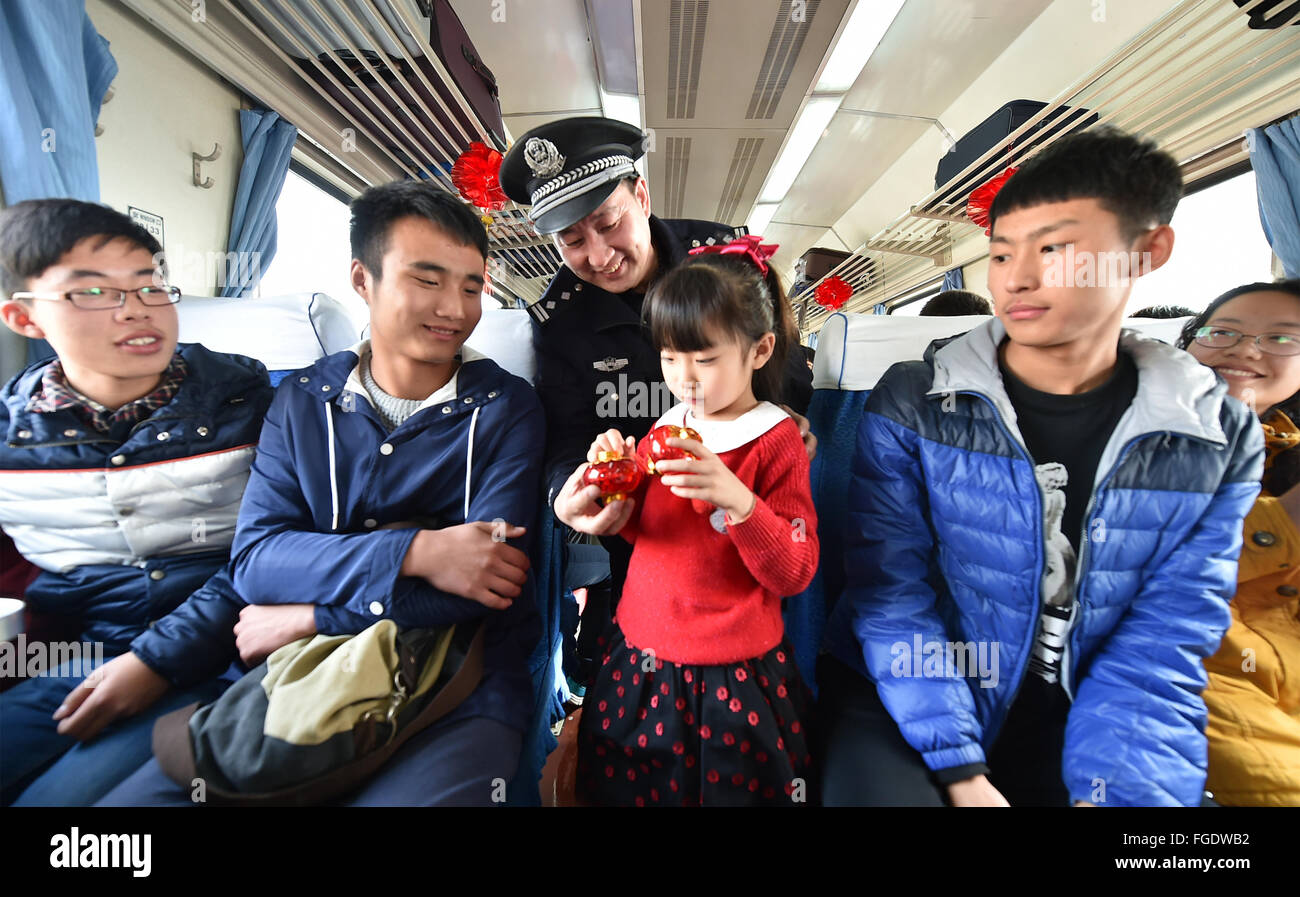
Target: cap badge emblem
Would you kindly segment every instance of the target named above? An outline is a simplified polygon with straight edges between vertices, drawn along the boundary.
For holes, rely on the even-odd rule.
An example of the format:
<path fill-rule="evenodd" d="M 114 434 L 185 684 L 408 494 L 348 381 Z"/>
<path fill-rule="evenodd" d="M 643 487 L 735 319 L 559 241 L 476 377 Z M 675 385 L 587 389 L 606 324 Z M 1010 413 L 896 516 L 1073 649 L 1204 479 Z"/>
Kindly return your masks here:
<path fill-rule="evenodd" d="M 545 178 L 553 177 L 562 171 L 565 161 L 565 157 L 561 155 L 554 143 L 544 138 L 531 137 L 525 144 L 524 155 L 526 163 L 536 177 Z"/>

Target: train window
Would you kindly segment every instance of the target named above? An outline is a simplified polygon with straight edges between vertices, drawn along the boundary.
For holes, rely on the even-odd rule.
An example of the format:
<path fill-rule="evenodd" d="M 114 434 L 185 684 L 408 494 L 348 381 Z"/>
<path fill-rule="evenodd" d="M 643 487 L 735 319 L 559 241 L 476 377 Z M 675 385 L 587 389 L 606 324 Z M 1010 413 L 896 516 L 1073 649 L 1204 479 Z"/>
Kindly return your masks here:
<path fill-rule="evenodd" d="M 916 288 L 895 299 L 892 303 L 889 314 L 897 316 L 918 316 L 928 301 L 942 291 L 943 278 L 939 277 Z"/>
<path fill-rule="evenodd" d="M 1247 172 L 1185 196 L 1174 215 L 1175 247 L 1171 259 L 1164 267 L 1143 278 L 1134 286 L 1128 307 L 1128 313 L 1153 305 L 1181 305 L 1199 311 L 1218 295 L 1233 287 L 1252 282 L 1272 280 L 1272 254 L 1260 221 L 1254 172 Z"/>
<path fill-rule="evenodd" d="M 291 169 L 277 203 L 277 251 L 263 275 L 259 288 L 258 296 L 272 296 L 304 292 L 323 292 L 343 302 L 353 316 L 365 319 L 367 313 L 364 302 L 351 287 L 349 277 L 350 244 L 349 239 L 349 210 L 347 204 L 325 192 Z"/>

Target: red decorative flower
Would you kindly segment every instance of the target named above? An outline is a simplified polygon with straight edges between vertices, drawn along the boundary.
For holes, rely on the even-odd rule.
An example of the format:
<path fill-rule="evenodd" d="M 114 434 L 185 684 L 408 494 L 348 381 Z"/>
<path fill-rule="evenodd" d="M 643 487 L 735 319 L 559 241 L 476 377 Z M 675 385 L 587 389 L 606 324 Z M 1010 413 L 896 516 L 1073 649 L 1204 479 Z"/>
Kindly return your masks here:
<path fill-rule="evenodd" d="M 732 698 L 729 703 L 729 709 L 733 712 L 739 712 L 742 708 L 742 702 L 737 698 Z"/>
<path fill-rule="evenodd" d="M 715 784 L 719 781 L 720 777 L 718 772 L 715 770 L 709 770 L 706 777 L 709 782 Z"/>
<path fill-rule="evenodd" d="M 829 309 L 836 310 L 843 306 L 852 295 L 853 291 L 849 284 L 840 277 L 833 275 L 824 279 L 815 289 L 814 298 L 819 304 Z"/>
<path fill-rule="evenodd" d="M 509 200 L 499 182 L 499 172 L 503 157 L 500 152 L 476 141 L 458 157 L 451 170 L 451 179 L 463 198 L 481 208 L 495 210 L 503 208 Z"/>
<path fill-rule="evenodd" d="M 722 701 L 726 701 L 728 697 L 728 690 L 724 687 L 719 687 L 716 691 L 716 696 L 717 700 Z"/>
<path fill-rule="evenodd" d="M 737 668 L 734 672 L 735 678 L 739 681 L 743 682 L 747 679 L 747 675 L 746 671 L 742 668 Z"/>
<path fill-rule="evenodd" d="M 640 734 L 637 739 L 638 745 L 643 748 L 647 747 L 648 741 L 648 737 L 644 734 Z"/>
<path fill-rule="evenodd" d="M 655 734 L 658 736 L 662 736 L 664 733 L 664 725 L 662 722 L 658 722 L 655 727 Z"/>
<path fill-rule="evenodd" d="M 754 711 L 750 711 L 747 718 L 750 725 L 753 726 L 757 726 L 759 722 L 759 718 L 758 714 Z"/>
<path fill-rule="evenodd" d="M 724 744 L 728 746 L 733 746 L 735 743 L 735 737 L 733 733 L 729 732 L 724 734 L 723 739 Z"/>
<path fill-rule="evenodd" d="M 974 190 L 970 195 L 966 209 L 966 216 L 972 223 L 984 228 L 986 237 L 990 234 L 990 210 L 995 197 L 1007 181 L 1019 169 L 1011 167 Z"/>
<path fill-rule="evenodd" d="M 706 725 L 700 727 L 699 733 L 701 737 L 706 740 L 711 737 L 711 728 Z"/>

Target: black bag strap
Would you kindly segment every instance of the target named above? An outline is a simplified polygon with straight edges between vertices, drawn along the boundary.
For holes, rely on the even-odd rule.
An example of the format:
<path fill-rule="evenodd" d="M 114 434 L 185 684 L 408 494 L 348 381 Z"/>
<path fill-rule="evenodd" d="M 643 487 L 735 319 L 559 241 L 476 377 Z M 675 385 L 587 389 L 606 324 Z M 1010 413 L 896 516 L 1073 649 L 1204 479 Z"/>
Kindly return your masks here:
<path fill-rule="evenodd" d="M 478 686 L 483 675 L 484 633 L 487 624 L 481 624 L 473 637 L 462 665 L 419 714 L 382 747 L 318 777 L 274 792 L 242 793 L 226 791 L 206 783 L 207 803 L 219 806 L 303 806 L 323 804 L 358 787 L 366 781 L 409 739 L 463 703 Z M 172 780 L 188 790 L 197 776 L 194 752 L 188 726 L 189 720 L 200 705 L 195 703 L 160 717 L 155 723 L 152 740 L 154 753 L 163 771 Z"/>

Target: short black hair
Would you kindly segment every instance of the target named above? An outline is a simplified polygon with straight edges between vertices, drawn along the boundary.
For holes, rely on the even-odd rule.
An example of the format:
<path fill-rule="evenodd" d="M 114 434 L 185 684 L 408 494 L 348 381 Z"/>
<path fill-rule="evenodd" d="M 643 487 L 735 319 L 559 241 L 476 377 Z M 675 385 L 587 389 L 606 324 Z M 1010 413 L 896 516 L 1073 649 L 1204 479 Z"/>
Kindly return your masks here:
<path fill-rule="evenodd" d="M 1177 162 L 1153 142 L 1107 126 L 1067 135 L 1024 162 L 996 195 L 989 213 L 991 229 L 998 217 L 1012 211 L 1048 203 L 1092 198 L 1118 217 L 1123 235 L 1130 241 L 1152 226 L 1169 224 L 1183 192 L 1183 180 Z"/>
<path fill-rule="evenodd" d="M 960 289 L 950 289 L 941 292 L 927 302 L 920 312 L 920 316 L 940 316 L 993 315 L 993 308 L 988 299 L 976 293 Z"/>
<path fill-rule="evenodd" d="M 1132 318 L 1163 319 L 1174 319 L 1194 316 L 1197 312 L 1187 307 L 1175 305 L 1156 305 L 1141 309 L 1128 316 Z"/>
<path fill-rule="evenodd" d="M 162 265 L 162 247 L 150 233 L 129 217 L 105 205 L 65 198 L 24 200 L 0 211 L 0 298 L 6 298 L 13 292 L 26 290 L 32 280 L 40 276 L 78 243 L 88 238 L 99 238 L 97 249 L 116 239 L 124 239 L 149 252 Z"/>
<path fill-rule="evenodd" d="M 390 231 L 395 221 L 407 217 L 418 217 L 428 220 L 461 244 L 475 247 L 486 260 L 489 250 L 487 233 L 483 223 L 470 207 L 452 195 L 426 181 L 404 180 L 371 187 L 354 200 L 351 205 L 350 239 L 352 256 L 360 261 L 376 280 L 381 279 L 383 257 L 387 250 Z"/>

